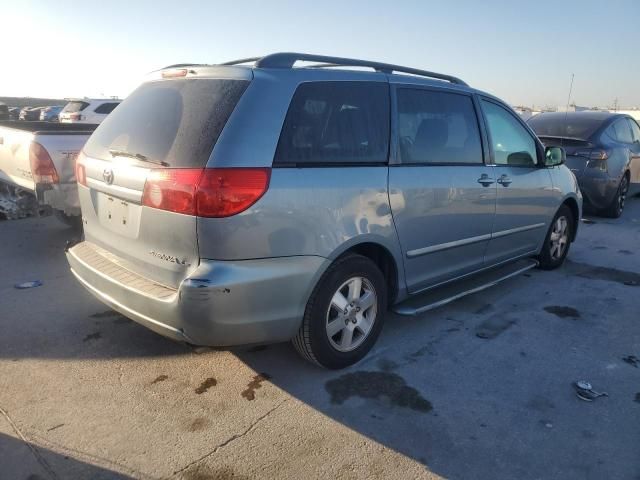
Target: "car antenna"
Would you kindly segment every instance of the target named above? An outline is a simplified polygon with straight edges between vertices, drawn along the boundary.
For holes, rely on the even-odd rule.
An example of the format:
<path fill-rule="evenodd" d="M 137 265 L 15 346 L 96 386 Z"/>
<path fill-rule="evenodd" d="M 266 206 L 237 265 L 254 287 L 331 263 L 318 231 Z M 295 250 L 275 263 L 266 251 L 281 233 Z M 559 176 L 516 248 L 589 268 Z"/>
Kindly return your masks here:
<path fill-rule="evenodd" d="M 561 137 L 561 149 L 563 146 L 563 141 L 565 136 L 568 135 L 568 127 L 567 123 L 568 115 L 568 111 L 570 103 L 574 78 L 574 73 L 572 73 L 571 76 L 570 88 L 565 111 L 565 120 L 564 118 L 565 133 L 566 134 Z"/>

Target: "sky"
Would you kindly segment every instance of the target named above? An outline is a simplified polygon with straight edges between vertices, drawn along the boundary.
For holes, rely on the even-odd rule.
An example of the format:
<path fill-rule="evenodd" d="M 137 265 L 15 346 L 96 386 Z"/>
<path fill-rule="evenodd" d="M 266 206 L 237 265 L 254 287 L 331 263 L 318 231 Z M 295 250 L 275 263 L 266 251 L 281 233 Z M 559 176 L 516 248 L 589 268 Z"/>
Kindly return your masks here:
<path fill-rule="evenodd" d="M 602 106 L 640 107 L 640 63 L 637 46 L 640 35 L 640 0 L 531 0 L 527 1 L 331 0 L 208 1 L 120 0 L 0 0 L 0 96 L 65 97 L 126 96 L 141 82 L 146 73 L 174 63 L 214 63 L 284 51 L 292 51 L 360 58 L 404 65 L 458 76 L 474 87 L 491 93 L 514 105 L 555 106 L 567 104 L 571 74 L 576 74 L 571 101 L 579 105 Z"/>

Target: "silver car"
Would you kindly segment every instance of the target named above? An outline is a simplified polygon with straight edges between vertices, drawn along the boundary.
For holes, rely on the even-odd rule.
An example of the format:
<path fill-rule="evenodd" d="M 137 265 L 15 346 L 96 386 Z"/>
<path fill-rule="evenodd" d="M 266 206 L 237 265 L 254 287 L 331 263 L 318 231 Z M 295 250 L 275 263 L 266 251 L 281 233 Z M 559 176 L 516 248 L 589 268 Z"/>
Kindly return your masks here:
<path fill-rule="evenodd" d="M 401 314 L 415 315 L 537 266 L 548 270 L 562 265 L 577 229 L 583 203 L 574 175 L 563 165 L 564 149 L 544 147 L 516 113 L 499 99 L 473 89 L 456 77 L 394 65 L 304 54 L 282 53 L 220 65 L 177 65 L 156 72 L 134 92 L 96 129 L 76 162 L 85 239 L 67 250 L 67 258 L 78 281 L 105 304 L 162 335 L 193 344 L 221 346 L 291 341 L 305 358 L 327 368 L 341 368 L 357 362 L 371 349 L 381 331 L 388 307 Z"/>

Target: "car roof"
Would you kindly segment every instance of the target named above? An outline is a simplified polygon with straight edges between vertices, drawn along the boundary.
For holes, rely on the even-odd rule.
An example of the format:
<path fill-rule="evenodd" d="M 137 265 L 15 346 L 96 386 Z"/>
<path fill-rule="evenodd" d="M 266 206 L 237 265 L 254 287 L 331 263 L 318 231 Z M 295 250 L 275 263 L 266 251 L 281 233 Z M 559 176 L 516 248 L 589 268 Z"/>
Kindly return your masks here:
<path fill-rule="evenodd" d="M 604 122 L 617 117 L 627 117 L 629 115 L 612 112 L 593 110 L 584 110 L 586 111 L 568 112 L 543 112 L 530 118 L 543 118 L 547 119 L 556 118 L 563 118 L 574 119 L 578 118 L 586 120 L 591 120 Z"/>
<path fill-rule="evenodd" d="M 484 95 L 506 105 L 504 101 L 490 94 L 471 87 L 458 77 L 409 67 L 366 60 L 286 52 L 272 54 L 261 57 L 246 58 L 218 64 L 206 64 L 184 63 L 171 65 L 151 73 L 149 79 L 160 79 L 162 70 L 177 69 L 187 70 L 187 76 L 226 78 L 250 79 L 261 76 L 261 72 L 268 72 L 268 76 L 298 76 L 301 80 L 341 80 L 386 81 L 393 84 L 408 84 L 422 86 L 429 86 Z M 296 62 L 306 62 L 306 66 L 296 66 Z"/>

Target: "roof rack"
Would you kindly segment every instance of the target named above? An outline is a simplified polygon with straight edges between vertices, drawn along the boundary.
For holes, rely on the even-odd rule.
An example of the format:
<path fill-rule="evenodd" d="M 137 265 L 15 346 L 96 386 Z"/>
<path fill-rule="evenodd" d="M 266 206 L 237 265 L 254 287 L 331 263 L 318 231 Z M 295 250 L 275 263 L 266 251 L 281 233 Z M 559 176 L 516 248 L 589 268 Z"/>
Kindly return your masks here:
<path fill-rule="evenodd" d="M 321 63 L 312 67 L 317 68 L 345 66 L 356 67 L 366 67 L 371 68 L 379 72 L 390 74 L 394 72 L 404 73 L 447 81 L 454 84 L 469 86 L 465 82 L 454 76 L 427 71 L 403 66 L 363 60 L 328 56 L 299 53 L 288 53 L 271 54 L 263 57 L 245 59 L 224 63 L 221 65 L 233 65 L 242 63 L 255 62 L 255 66 L 259 68 L 293 68 L 294 64 L 299 61 L 316 62 Z"/>
<path fill-rule="evenodd" d="M 249 57 L 251 58 L 240 59 L 227 62 L 219 64 L 220 65 L 224 65 L 228 66 L 241 64 L 245 63 L 249 63 L 256 62 L 262 59 L 264 57 Z"/>

